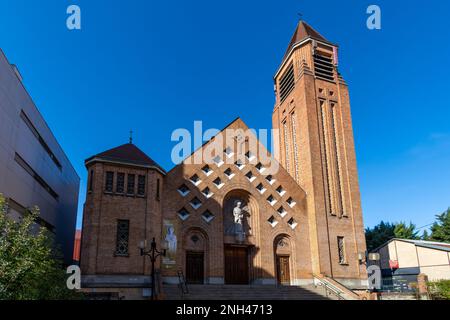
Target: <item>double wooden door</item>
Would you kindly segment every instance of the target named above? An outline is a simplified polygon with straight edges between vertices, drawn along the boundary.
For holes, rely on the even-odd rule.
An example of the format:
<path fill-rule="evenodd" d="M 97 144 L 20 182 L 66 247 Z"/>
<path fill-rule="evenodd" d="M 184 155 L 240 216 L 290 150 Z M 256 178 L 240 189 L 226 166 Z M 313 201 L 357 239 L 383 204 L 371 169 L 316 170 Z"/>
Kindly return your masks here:
<path fill-rule="evenodd" d="M 290 283 L 290 271 L 289 260 L 289 256 L 287 256 L 277 255 L 276 259 L 277 273 L 277 279 L 279 284 L 284 285 L 289 285 Z"/>
<path fill-rule="evenodd" d="M 186 282 L 192 284 L 203 284 L 204 280 L 204 252 L 190 252 L 189 250 L 186 254 Z"/>
<path fill-rule="evenodd" d="M 225 284 L 249 284 L 248 263 L 249 263 L 248 256 L 248 249 L 245 247 L 225 246 L 225 250 L 224 254 L 225 258 Z"/>

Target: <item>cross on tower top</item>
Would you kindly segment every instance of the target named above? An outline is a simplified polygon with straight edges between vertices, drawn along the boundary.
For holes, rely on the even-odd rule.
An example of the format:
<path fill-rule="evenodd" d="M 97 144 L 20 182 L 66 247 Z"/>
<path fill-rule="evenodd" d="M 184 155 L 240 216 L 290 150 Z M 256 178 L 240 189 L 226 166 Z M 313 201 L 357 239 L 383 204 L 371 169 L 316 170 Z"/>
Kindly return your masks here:
<path fill-rule="evenodd" d="M 133 142 L 133 130 L 130 130 L 129 143 L 132 144 Z"/>

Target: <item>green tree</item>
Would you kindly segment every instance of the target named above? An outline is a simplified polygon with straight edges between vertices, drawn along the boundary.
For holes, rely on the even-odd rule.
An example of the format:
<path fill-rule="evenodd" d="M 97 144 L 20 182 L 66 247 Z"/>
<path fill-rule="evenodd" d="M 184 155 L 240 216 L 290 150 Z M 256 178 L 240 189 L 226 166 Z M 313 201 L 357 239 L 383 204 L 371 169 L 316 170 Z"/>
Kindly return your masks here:
<path fill-rule="evenodd" d="M 441 214 L 436 216 L 437 221 L 435 222 L 431 228 L 431 234 L 430 239 L 435 241 L 444 242 L 450 242 L 450 207 L 447 211 Z"/>
<path fill-rule="evenodd" d="M 372 228 L 366 228 L 365 233 L 366 238 L 367 248 L 369 252 L 382 245 L 386 242 L 395 237 L 394 231 L 395 225 L 387 222 L 381 221 L 379 224 Z"/>
<path fill-rule="evenodd" d="M 400 222 L 395 224 L 394 233 L 395 238 L 404 239 L 414 240 L 418 240 L 419 239 L 418 232 L 415 225 L 411 223 L 410 223 L 408 227 L 405 222 Z"/>
<path fill-rule="evenodd" d="M 421 239 L 426 241 L 430 240 L 430 235 L 429 235 L 427 230 L 424 230 L 422 235 Z"/>
<path fill-rule="evenodd" d="M 35 208 L 24 215 L 20 222 L 15 221 L 7 216 L 7 208 L 4 197 L 0 194 L 0 300 L 9 300 L 65 299 L 81 297 L 78 293 L 68 289 L 66 285 L 66 274 L 62 266 L 61 260 L 53 246 L 52 238 L 45 227 L 37 228 L 35 222 L 39 214 L 39 209 Z"/>

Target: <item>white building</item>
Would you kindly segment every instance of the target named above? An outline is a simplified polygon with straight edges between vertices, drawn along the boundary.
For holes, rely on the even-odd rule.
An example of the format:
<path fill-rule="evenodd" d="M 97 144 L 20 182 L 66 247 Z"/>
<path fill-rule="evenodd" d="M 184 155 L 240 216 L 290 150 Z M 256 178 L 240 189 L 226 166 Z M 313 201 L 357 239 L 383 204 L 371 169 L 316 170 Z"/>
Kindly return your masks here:
<path fill-rule="evenodd" d="M 41 216 L 38 223 L 45 226 L 56 235 L 56 240 L 65 258 L 65 263 L 71 263 L 74 242 L 79 184 L 79 178 L 72 165 L 33 102 L 22 83 L 22 78 L 17 68 L 9 63 L 5 55 L 0 48 L 0 192 L 8 199 L 9 212 L 12 216 L 19 217 L 27 208 L 37 205 L 41 211 Z"/>
<path fill-rule="evenodd" d="M 417 240 L 393 239 L 371 252 L 380 253 L 380 260 L 378 263 L 382 271 L 383 281 L 384 288 L 403 291 L 408 290 L 409 283 L 417 282 L 417 275 L 421 273 L 426 274 L 430 281 L 450 279 L 450 243 L 445 243 Z"/>

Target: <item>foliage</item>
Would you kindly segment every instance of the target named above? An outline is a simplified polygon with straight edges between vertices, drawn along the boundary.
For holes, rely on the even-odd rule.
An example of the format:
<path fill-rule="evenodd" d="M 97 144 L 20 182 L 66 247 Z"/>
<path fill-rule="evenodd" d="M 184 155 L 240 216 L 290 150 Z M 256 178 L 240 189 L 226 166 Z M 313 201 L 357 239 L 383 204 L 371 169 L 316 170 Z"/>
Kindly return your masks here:
<path fill-rule="evenodd" d="M 37 227 L 35 222 L 39 214 L 39 208 L 34 208 L 26 213 L 20 221 L 15 221 L 7 215 L 7 206 L 4 198 L 0 193 L 0 300 L 9 300 L 66 299 L 81 297 L 78 294 L 66 288 L 66 274 L 62 267 L 60 256 L 53 247 L 51 234 L 43 227 Z"/>
<path fill-rule="evenodd" d="M 414 240 L 418 240 L 419 239 L 418 234 L 418 232 L 415 225 L 411 223 L 410 223 L 408 227 L 404 222 L 400 222 L 400 223 L 395 224 L 394 233 L 395 238 L 404 239 Z"/>
<path fill-rule="evenodd" d="M 395 225 L 387 222 L 382 221 L 373 228 L 366 228 L 365 233 L 366 237 L 367 247 L 369 252 L 382 245 L 391 239 L 395 237 L 394 233 Z"/>
<path fill-rule="evenodd" d="M 428 284 L 428 288 L 430 295 L 433 300 L 450 300 L 450 280 L 442 280 L 438 281 L 430 282 Z"/>
<path fill-rule="evenodd" d="M 434 241 L 442 242 L 446 242 L 450 243 L 450 207 L 447 211 L 441 214 L 436 216 L 437 221 L 435 222 L 431 228 L 431 234 L 430 239 Z"/>
<path fill-rule="evenodd" d="M 421 238 L 418 236 L 418 232 L 415 225 L 411 223 L 407 226 L 405 222 L 391 223 L 382 221 L 377 225 L 373 228 L 366 228 L 365 232 L 368 251 L 371 251 L 382 245 L 388 241 L 394 238 L 415 240 Z"/>

